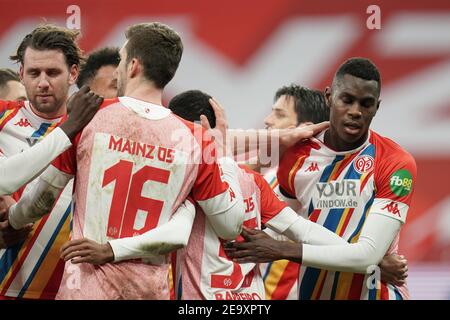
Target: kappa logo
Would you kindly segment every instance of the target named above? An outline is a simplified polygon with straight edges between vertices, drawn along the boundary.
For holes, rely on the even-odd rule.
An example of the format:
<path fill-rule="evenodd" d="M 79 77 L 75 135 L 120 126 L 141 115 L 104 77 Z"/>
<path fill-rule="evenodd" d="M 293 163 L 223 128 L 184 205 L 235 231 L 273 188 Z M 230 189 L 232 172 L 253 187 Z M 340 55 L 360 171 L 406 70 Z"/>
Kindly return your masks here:
<path fill-rule="evenodd" d="M 23 127 L 27 127 L 31 126 L 31 123 L 27 120 L 29 119 L 23 118 L 21 118 L 18 122 L 13 125 Z"/>
<path fill-rule="evenodd" d="M 314 162 L 304 171 L 307 172 L 314 172 L 319 171 L 318 164 L 315 162 Z"/>
<path fill-rule="evenodd" d="M 398 204 L 392 201 L 389 204 L 382 208 L 382 210 L 386 210 L 394 215 L 399 215 L 397 216 L 401 217 L 400 212 L 400 210 L 398 208 Z"/>
<path fill-rule="evenodd" d="M 368 155 L 359 155 L 355 160 L 353 164 L 354 167 L 357 172 L 361 174 L 367 173 L 373 170 L 374 166 L 374 158 Z"/>

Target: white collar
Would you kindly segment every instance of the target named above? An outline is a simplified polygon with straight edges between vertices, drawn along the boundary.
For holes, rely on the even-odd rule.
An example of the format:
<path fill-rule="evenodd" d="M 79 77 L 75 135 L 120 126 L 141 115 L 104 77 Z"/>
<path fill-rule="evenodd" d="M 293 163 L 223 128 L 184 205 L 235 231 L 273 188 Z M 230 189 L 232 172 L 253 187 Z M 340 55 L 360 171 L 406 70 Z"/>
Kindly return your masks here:
<path fill-rule="evenodd" d="M 122 105 L 123 105 L 136 113 L 140 116 L 147 119 L 154 120 L 159 120 L 164 118 L 170 115 L 171 113 L 170 109 L 163 107 L 164 106 L 154 104 L 130 97 L 124 96 L 118 98 Z"/>
<path fill-rule="evenodd" d="M 28 101 L 24 101 L 24 109 L 26 110 L 26 114 L 28 119 L 31 123 L 33 127 L 38 128 L 43 123 L 56 123 L 60 121 L 63 117 L 63 116 L 55 118 L 44 118 L 36 114 L 34 110 L 33 110 L 31 106 L 31 102 L 27 100 Z"/>
<path fill-rule="evenodd" d="M 354 154 L 352 153 L 358 152 L 363 149 L 370 143 L 371 131 L 372 130 L 369 130 L 367 139 L 366 140 L 363 144 L 356 148 L 352 150 L 342 151 L 339 152 L 332 149 L 324 143 L 324 140 L 325 132 L 330 129 L 326 129 L 311 139 L 313 141 L 317 142 L 321 145 L 327 150 L 334 154 L 339 155 Z"/>

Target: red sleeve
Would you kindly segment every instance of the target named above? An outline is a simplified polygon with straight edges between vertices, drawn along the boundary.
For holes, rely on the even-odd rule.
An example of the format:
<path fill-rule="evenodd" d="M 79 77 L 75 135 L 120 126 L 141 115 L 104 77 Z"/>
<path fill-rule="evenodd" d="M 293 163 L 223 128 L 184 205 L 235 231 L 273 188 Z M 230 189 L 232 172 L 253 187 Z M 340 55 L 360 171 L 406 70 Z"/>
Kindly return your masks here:
<path fill-rule="evenodd" d="M 297 144 L 285 151 L 280 161 L 277 173 L 277 178 L 280 186 L 291 198 L 296 198 L 295 185 L 295 177 L 298 171 L 302 166 L 306 158 L 306 154 L 301 150 L 307 147 L 303 144 Z"/>
<path fill-rule="evenodd" d="M 80 139 L 81 133 L 78 133 L 75 137 L 72 142 L 72 146 L 61 154 L 55 159 L 53 160 L 52 165 L 61 171 L 67 174 L 74 175 L 76 174 L 77 167 L 76 156 L 77 145 L 78 145 Z"/>
<path fill-rule="evenodd" d="M 402 150 L 404 152 L 396 152 L 387 157 L 383 157 L 383 160 L 375 169 L 376 198 L 388 199 L 394 201 L 403 203 L 409 206 L 411 202 L 417 175 L 417 168 L 414 158 L 408 153 Z"/>
<path fill-rule="evenodd" d="M 416 180 L 417 172 L 416 164 L 413 157 L 399 146 L 395 144 L 387 138 L 382 138 L 377 141 L 377 149 L 374 176 L 375 190 L 375 198 L 371 207 L 371 212 L 387 216 L 400 221 L 401 223 L 405 223 L 410 206 Z"/>
<path fill-rule="evenodd" d="M 281 201 L 273 191 L 270 186 L 264 178 L 259 174 L 249 169 L 244 169 L 249 173 L 253 174 L 254 179 L 260 191 L 260 202 L 261 220 L 262 224 L 266 224 L 270 220 L 279 213 L 287 206 L 285 202 Z"/>
<path fill-rule="evenodd" d="M 217 162 L 216 155 L 216 151 L 214 142 L 206 140 L 204 135 L 205 131 L 202 128 L 202 140 L 200 141 L 201 145 L 201 161 L 198 167 L 198 173 L 192 189 L 192 197 L 197 201 L 202 201 L 216 197 L 218 195 L 223 193 L 228 190 L 228 183 L 222 180 L 220 167 Z"/>
<path fill-rule="evenodd" d="M 0 100 L 0 113 L 6 110 L 8 110 L 23 106 L 23 101 L 18 102 L 16 101 L 10 101 Z"/>
<path fill-rule="evenodd" d="M 76 159 L 76 152 L 77 148 L 82 132 L 81 130 L 75 137 L 72 142 L 72 146 L 67 150 L 55 159 L 52 163 L 52 165 L 61 171 L 68 174 L 75 175 L 77 166 Z M 101 106 L 100 106 L 99 110 L 103 109 L 119 101 L 117 97 L 113 99 L 105 99 Z"/>

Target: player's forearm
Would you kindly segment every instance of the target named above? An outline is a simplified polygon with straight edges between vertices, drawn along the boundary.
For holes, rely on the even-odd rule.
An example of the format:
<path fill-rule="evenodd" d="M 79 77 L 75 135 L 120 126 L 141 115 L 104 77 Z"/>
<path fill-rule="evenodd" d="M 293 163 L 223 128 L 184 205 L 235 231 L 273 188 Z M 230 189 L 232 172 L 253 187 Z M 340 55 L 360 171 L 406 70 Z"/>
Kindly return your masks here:
<path fill-rule="evenodd" d="M 49 165 L 52 160 L 71 146 L 71 142 L 65 133 L 61 129 L 56 128 L 44 139 L 30 148 L 20 153 L 8 158 L 3 158 L 0 162 L 0 190 L 0 195 L 11 194 L 17 190 L 23 185 L 34 179 L 38 175 Z"/>
<path fill-rule="evenodd" d="M 63 173 L 52 166 L 49 166 L 39 178 L 38 182 L 33 187 L 31 190 L 24 193 L 18 203 L 10 207 L 8 216 L 9 222 L 14 229 L 20 229 L 29 223 L 39 220 L 43 216 L 50 213 L 61 192 L 70 180 L 72 176 Z"/>
<path fill-rule="evenodd" d="M 378 265 L 382 259 L 399 230 L 401 225 L 399 221 L 377 214 L 369 214 L 366 220 L 364 227 L 358 240 L 358 242 L 344 245 L 303 245 L 303 252 L 302 263 L 308 266 L 336 271 L 366 273 L 369 266 Z"/>
<path fill-rule="evenodd" d="M 174 215 L 166 224 L 146 232 L 139 236 L 110 240 L 109 243 L 113 251 L 115 262 L 132 259 L 151 257 L 155 255 L 162 255 L 181 248 L 187 245 L 195 216 L 195 207 L 188 199 L 180 207 Z"/>
<path fill-rule="evenodd" d="M 231 158 L 223 158 L 219 160 L 223 173 L 222 179 L 229 185 L 229 189 L 223 193 L 211 199 L 204 201 L 198 201 L 199 205 L 201 206 L 207 218 L 220 238 L 228 240 L 233 240 L 241 233 L 245 210 L 243 198 L 238 181 L 237 165 Z"/>
<path fill-rule="evenodd" d="M 336 234 L 321 226 L 315 223 L 301 217 L 297 217 L 299 218 L 287 229 L 282 233 L 290 239 L 296 242 L 313 245 L 345 245 L 349 244 L 343 239 Z"/>

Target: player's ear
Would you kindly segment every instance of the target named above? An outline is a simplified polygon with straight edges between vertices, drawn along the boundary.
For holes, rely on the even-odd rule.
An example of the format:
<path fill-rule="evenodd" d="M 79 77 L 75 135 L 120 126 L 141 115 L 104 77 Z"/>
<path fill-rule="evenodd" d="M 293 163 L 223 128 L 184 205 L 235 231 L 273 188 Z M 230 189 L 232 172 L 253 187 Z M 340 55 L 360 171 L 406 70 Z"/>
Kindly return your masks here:
<path fill-rule="evenodd" d="M 23 72 L 24 74 L 23 64 L 21 64 L 19 71 L 20 81 L 21 79 L 22 85 L 23 83 Z"/>
<path fill-rule="evenodd" d="M 324 93 L 325 100 L 328 107 L 329 109 L 331 105 L 331 93 L 332 95 L 331 89 L 330 87 L 326 87 Z"/>
<path fill-rule="evenodd" d="M 139 73 L 141 69 L 141 66 L 139 62 L 136 58 L 133 58 L 128 65 L 128 70 L 130 78 L 132 78 L 136 77 Z"/>
<path fill-rule="evenodd" d="M 79 69 L 78 65 L 74 64 L 70 67 L 69 74 L 69 84 L 71 85 L 75 84 L 76 81 L 78 77 L 79 73 Z"/>

